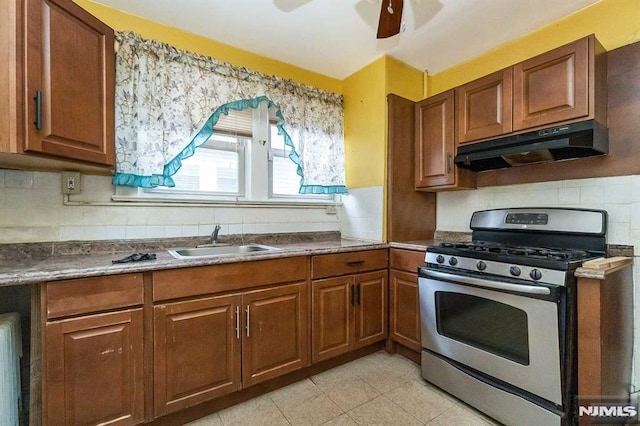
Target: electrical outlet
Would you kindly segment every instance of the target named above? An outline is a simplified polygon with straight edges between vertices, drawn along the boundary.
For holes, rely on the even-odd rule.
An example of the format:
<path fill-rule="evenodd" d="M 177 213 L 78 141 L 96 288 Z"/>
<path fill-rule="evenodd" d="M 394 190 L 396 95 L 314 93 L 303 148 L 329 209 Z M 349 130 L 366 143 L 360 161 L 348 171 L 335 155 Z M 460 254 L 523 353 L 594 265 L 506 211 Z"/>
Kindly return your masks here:
<path fill-rule="evenodd" d="M 79 172 L 70 172 L 66 171 L 61 173 L 62 181 L 62 190 L 63 194 L 79 194 L 81 191 L 81 180 Z"/>
<path fill-rule="evenodd" d="M 328 205 L 327 207 L 326 205 L 325 213 L 328 215 L 336 215 L 337 213 L 337 207 L 334 205 Z"/>

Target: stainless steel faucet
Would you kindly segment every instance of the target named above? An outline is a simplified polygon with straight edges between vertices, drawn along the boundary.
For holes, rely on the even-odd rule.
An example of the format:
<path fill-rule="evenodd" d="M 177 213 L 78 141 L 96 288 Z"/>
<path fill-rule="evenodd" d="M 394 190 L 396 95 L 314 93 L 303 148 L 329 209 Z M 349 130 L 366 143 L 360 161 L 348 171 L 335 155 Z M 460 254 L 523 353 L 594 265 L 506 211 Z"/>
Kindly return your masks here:
<path fill-rule="evenodd" d="M 222 227 L 218 224 L 216 224 L 212 233 L 210 237 L 210 243 L 212 244 L 216 244 L 217 242 L 218 234 L 221 228 Z"/>

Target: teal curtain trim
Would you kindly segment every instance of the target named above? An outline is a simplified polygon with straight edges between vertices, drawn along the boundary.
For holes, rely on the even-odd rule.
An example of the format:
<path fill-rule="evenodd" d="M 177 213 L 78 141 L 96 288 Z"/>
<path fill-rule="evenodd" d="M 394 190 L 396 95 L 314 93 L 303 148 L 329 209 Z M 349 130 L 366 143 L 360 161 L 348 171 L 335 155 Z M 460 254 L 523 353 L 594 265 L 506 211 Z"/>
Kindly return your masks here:
<path fill-rule="evenodd" d="M 346 186 L 342 185 L 323 186 L 321 185 L 302 185 L 299 191 L 300 194 L 347 194 L 348 192 Z"/>
<path fill-rule="evenodd" d="M 207 141 L 213 133 L 213 128 L 217 123 L 221 114 L 228 115 L 230 110 L 240 111 L 250 107 L 257 108 L 261 102 L 266 102 L 268 108 L 274 107 L 277 120 L 276 126 L 278 130 L 278 134 L 284 137 L 285 145 L 292 147 L 289 157 L 296 165 L 301 184 L 299 194 L 325 194 L 348 193 L 344 185 L 327 186 L 315 185 L 304 185 L 304 173 L 300 161 L 300 157 L 296 150 L 290 136 L 284 128 L 285 121 L 280 107 L 266 96 L 260 96 L 252 99 L 244 99 L 228 103 L 218 107 L 205 123 L 202 128 L 185 148 L 168 163 L 164 166 L 162 175 L 143 176 L 125 173 L 116 173 L 112 181 L 114 185 L 131 186 L 146 188 L 154 188 L 160 186 L 174 187 L 175 183 L 171 177 L 182 167 L 182 160 L 193 156 L 196 149 Z"/>

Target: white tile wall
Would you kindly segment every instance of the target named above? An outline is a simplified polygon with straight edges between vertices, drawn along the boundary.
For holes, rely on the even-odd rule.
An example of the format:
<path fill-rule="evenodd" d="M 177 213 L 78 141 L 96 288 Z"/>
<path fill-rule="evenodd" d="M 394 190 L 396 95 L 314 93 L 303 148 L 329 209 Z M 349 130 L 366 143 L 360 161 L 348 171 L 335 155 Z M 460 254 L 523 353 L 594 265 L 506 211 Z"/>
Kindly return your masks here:
<path fill-rule="evenodd" d="M 636 390 L 640 385 L 640 228 L 640 175 L 573 180 L 484 188 L 476 190 L 437 193 L 437 228 L 441 231 L 469 231 L 469 221 L 472 213 L 477 210 L 508 207 L 547 206 L 605 209 L 608 213 L 608 244 L 634 245 L 634 371 L 632 383 Z"/>
<path fill-rule="evenodd" d="M 341 228 L 342 236 L 348 238 L 355 238 L 376 241 L 383 241 L 382 231 L 383 213 L 383 187 L 379 186 L 362 188 L 350 189 L 348 195 L 342 197 Z"/>
<path fill-rule="evenodd" d="M 59 173 L 26 172 L 0 169 L 0 243 L 77 240 L 154 238 L 209 235 L 216 223 L 222 224 L 221 234 L 340 231 L 340 215 L 328 215 L 323 208 L 282 208 L 166 206 L 160 207 L 149 207 L 117 204 L 107 205 L 113 192 L 110 177 L 82 175 L 82 195 L 73 196 L 73 200 L 106 205 L 64 206 L 61 190 L 61 178 Z"/>

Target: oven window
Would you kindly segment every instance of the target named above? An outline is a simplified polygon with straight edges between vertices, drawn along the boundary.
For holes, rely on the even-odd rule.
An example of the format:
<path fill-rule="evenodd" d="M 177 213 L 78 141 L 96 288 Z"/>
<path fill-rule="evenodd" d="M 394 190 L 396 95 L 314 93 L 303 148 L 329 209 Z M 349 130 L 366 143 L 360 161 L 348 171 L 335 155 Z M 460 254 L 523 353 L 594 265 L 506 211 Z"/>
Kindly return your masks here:
<path fill-rule="evenodd" d="M 488 299 L 470 295 L 452 292 L 435 292 L 437 330 L 439 334 L 508 359 L 524 365 L 529 365 L 528 324 L 526 312 L 515 307 Z"/>

